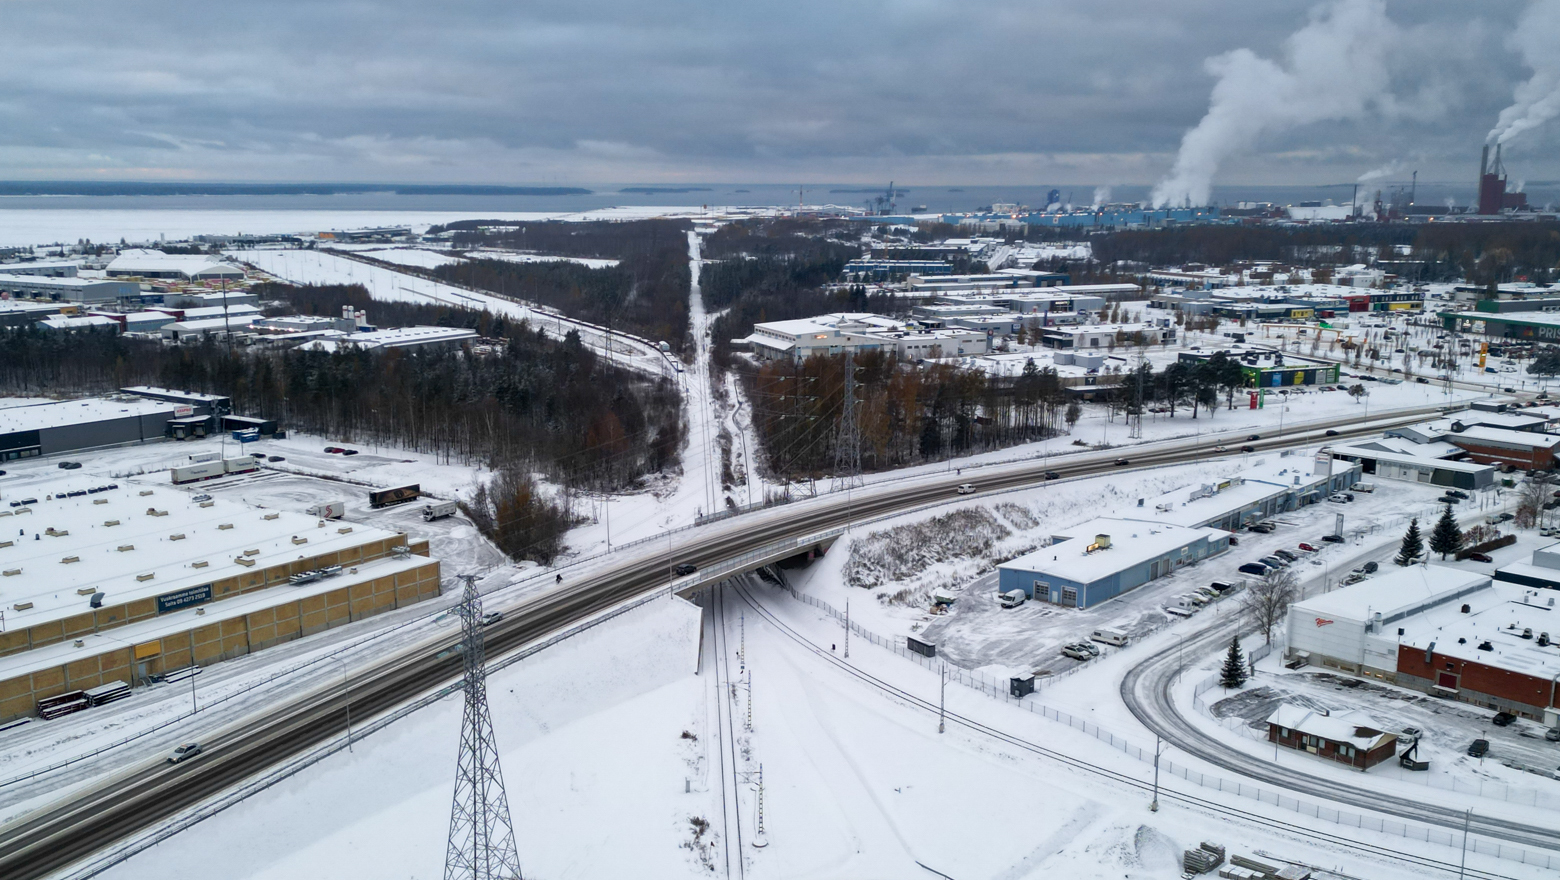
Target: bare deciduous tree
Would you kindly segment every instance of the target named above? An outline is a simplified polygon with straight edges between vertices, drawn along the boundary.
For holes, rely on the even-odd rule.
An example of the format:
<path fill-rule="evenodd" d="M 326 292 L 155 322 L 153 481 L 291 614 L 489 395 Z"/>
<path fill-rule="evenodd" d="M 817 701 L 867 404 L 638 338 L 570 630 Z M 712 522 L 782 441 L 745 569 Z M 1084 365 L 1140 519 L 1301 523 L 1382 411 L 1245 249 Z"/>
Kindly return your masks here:
<path fill-rule="evenodd" d="M 1290 605 L 1298 595 L 1298 580 L 1291 570 L 1275 568 L 1248 586 L 1244 597 L 1243 610 L 1263 632 L 1267 643 L 1271 644 L 1272 630 L 1282 622 Z"/>

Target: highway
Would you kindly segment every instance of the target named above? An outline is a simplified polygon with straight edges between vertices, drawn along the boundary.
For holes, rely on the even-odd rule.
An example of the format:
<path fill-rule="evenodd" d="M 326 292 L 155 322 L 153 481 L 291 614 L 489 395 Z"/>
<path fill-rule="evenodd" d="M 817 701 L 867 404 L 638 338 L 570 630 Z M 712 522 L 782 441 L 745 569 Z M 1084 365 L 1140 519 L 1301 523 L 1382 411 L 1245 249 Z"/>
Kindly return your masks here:
<path fill-rule="evenodd" d="M 47 876 L 345 731 L 348 705 L 358 723 L 458 678 L 462 668 L 451 635 L 441 632 L 349 675 L 348 680 L 272 706 L 263 714 L 240 719 L 203 740 L 204 754 L 174 766 L 160 754 L 135 758 L 127 753 L 125 768 L 0 827 L 0 877 L 22 880 Z M 807 538 L 840 526 L 954 499 L 956 486 L 971 482 L 982 494 L 1043 483 L 1047 470 L 1068 478 L 1121 471 L 1116 457 L 1130 458 L 1133 469 L 1206 459 L 1215 445 L 1252 446 L 1261 451 L 1317 443 L 1334 427 L 1339 440 L 1370 435 L 1438 413 L 1438 405 L 1379 413 L 1367 427 L 1354 415 L 1295 425 L 1283 435 L 1249 442 L 1242 431 L 965 470 L 963 475 L 945 472 L 820 497 L 739 516 L 674 536 L 664 550 L 642 546 L 613 555 L 599 567 L 571 575 L 557 587 L 504 607 L 505 619 L 488 630 L 487 656 L 494 659 L 626 600 L 668 587 L 671 563 L 692 562 L 705 569 L 780 542 Z M 1532 837 L 1539 829 L 1480 827 L 1480 833 L 1554 846 L 1557 836 Z M 1424 821 L 1461 826 L 1461 813 L 1449 821 L 1445 810 L 1421 806 Z M 1291 786 L 1314 791 L 1316 781 L 1303 776 Z M 698 589 L 698 577 L 677 583 L 678 590 Z"/>
<path fill-rule="evenodd" d="M 1149 657 L 1129 671 L 1121 684 L 1120 697 L 1140 722 L 1170 745 L 1211 764 L 1253 780 L 1298 793 L 1307 794 L 1409 820 L 1458 829 L 1464 826 L 1465 812 L 1459 808 L 1412 800 L 1363 786 L 1312 775 L 1242 752 L 1197 729 L 1181 712 L 1170 694 L 1181 665 L 1177 652 L 1166 652 Z M 1550 849 L 1560 849 L 1560 829 L 1483 816 L 1474 813 L 1468 830 L 1484 837 Z M 1186 637 L 1182 649 L 1188 659 L 1224 649 L 1243 622 L 1240 616 L 1228 616 Z"/>

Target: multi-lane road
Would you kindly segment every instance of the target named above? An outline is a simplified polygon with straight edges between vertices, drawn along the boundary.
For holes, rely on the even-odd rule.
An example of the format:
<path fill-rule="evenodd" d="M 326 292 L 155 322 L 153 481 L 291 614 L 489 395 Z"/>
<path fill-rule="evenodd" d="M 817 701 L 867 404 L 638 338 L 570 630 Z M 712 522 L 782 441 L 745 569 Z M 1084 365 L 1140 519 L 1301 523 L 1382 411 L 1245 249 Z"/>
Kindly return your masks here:
<path fill-rule="evenodd" d="M 203 740 L 204 754 L 180 764 L 167 764 L 161 755 L 124 755 L 124 768 L 0 827 L 0 877 L 21 880 L 49 875 L 343 732 L 350 712 L 359 723 L 457 678 L 462 670 L 451 636 L 440 632 L 348 676 L 345 683 L 319 689 L 235 722 Z M 1119 471 L 1117 456 L 1130 458 L 1133 469 L 1208 458 L 1214 445 L 1249 445 L 1263 451 L 1327 440 L 1364 436 L 1435 414 L 1440 407 L 1426 406 L 1380 413 L 1365 426 L 1353 415 L 1292 426 L 1284 435 L 1249 441 L 1242 431 L 978 468 L 874 485 L 729 519 L 671 538 L 663 551 L 642 546 L 611 556 L 590 570 L 572 574 L 558 586 L 505 607 L 506 619 L 488 629 L 487 655 L 494 658 L 636 596 L 667 588 L 670 562 L 688 562 L 730 575 L 729 562 L 784 542 L 808 543 L 812 537 L 852 523 L 954 499 L 956 486 L 971 482 L 982 494 L 1036 485 L 1052 470 L 1065 479 Z M 1311 791 L 1315 781 L 1306 776 L 1292 784 Z M 1441 822 L 1440 813 L 1428 811 L 1424 820 Z M 695 586 L 692 578 L 678 589 Z"/>

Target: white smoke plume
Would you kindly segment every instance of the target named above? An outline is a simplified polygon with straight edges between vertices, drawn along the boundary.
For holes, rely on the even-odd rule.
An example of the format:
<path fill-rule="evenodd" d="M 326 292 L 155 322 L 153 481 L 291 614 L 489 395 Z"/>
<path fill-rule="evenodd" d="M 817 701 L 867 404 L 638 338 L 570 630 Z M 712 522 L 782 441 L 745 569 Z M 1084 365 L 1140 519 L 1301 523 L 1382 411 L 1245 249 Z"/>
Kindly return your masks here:
<path fill-rule="evenodd" d="M 1395 159 L 1386 164 L 1361 174 L 1356 181 L 1362 183 L 1398 174 L 1403 168 L 1405 163 L 1400 159 Z"/>
<path fill-rule="evenodd" d="M 1520 18 L 1516 29 L 1508 42 L 1519 51 L 1527 65 L 1533 70 L 1533 75 L 1514 89 L 1514 103 L 1502 111 L 1495 126 L 1488 135 L 1487 142 L 1504 144 L 1519 134 L 1538 127 L 1560 114 L 1560 0 L 1535 0 Z"/>
<path fill-rule="evenodd" d="M 1109 202 L 1111 195 L 1111 188 L 1108 186 L 1099 186 L 1094 189 L 1091 208 L 1098 209 Z"/>
<path fill-rule="evenodd" d="M 1285 40 L 1281 61 L 1262 58 L 1244 47 L 1206 60 L 1205 68 L 1217 78 L 1205 117 L 1184 136 L 1171 174 L 1156 186 L 1151 197 L 1155 206 L 1184 203 L 1208 204 L 1214 176 L 1225 159 L 1250 148 L 1261 135 L 1320 121 L 1359 118 L 1375 104 L 1389 103 L 1390 77 L 1382 44 L 1397 32 L 1380 0 L 1341 0 L 1312 10 L 1311 22 Z"/>

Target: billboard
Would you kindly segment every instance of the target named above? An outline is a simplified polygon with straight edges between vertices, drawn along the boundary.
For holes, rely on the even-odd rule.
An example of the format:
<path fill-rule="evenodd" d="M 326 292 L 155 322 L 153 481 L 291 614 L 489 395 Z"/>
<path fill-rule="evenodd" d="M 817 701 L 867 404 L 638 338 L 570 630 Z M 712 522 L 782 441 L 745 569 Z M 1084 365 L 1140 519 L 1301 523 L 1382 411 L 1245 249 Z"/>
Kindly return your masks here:
<path fill-rule="evenodd" d="M 157 613 L 161 614 L 204 603 L 210 601 L 212 597 L 212 584 L 197 586 L 171 593 L 163 594 L 156 597 Z"/>

